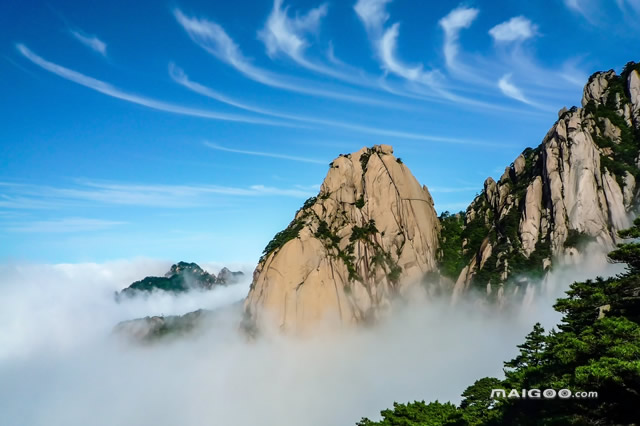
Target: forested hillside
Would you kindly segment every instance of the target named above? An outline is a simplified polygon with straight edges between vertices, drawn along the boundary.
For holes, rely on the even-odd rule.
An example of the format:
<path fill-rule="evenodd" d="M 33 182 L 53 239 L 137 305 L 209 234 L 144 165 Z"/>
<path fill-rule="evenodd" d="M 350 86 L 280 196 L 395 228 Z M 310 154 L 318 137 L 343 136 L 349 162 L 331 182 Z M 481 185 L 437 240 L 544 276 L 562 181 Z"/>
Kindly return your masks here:
<path fill-rule="evenodd" d="M 433 402 L 394 403 L 393 409 L 381 411 L 382 421 L 372 421 L 365 418 L 358 422 L 358 426 L 513 425 L 603 425 L 638 424 L 640 418 L 640 243 L 636 242 L 640 235 L 640 219 L 636 219 L 632 228 L 620 232 L 621 238 L 634 239 L 620 245 L 608 255 L 612 261 L 628 264 L 627 273 L 608 279 L 597 278 L 572 284 L 565 297 L 557 301 L 555 309 L 564 316 L 557 330 L 546 332 L 538 323 L 520 346 L 520 354 L 504 364 L 505 379 L 488 377 L 480 379 L 463 391 L 461 404 Z M 520 390 L 569 389 L 572 393 L 572 398 L 491 398 L 491 389 Z M 577 392 L 597 392 L 597 397 L 575 398 Z"/>

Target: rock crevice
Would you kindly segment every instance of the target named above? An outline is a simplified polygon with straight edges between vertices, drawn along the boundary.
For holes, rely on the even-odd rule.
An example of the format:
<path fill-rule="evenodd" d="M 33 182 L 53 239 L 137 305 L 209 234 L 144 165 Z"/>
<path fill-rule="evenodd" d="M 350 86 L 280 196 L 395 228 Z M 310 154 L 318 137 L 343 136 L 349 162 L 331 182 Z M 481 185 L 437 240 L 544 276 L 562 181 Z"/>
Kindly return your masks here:
<path fill-rule="evenodd" d="M 474 282 L 480 287 L 490 284 L 501 284 L 519 274 L 542 276 L 555 259 L 564 259 L 577 253 L 577 248 L 590 240 L 611 249 L 617 241 L 617 231 L 630 226 L 630 218 L 637 206 L 638 198 L 637 178 L 640 174 L 639 162 L 640 138 L 637 126 L 640 121 L 640 65 L 630 62 L 619 77 L 613 70 L 594 74 L 584 88 L 581 108 L 561 109 L 557 121 L 537 148 L 525 150 L 505 172 L 498 182 L 488 177 L 481 194 L 469 205 L 465 217 L 462 252 L 467 265 L 461 266 L 456 285 L 457 292 L 464 290 Z M 487 241 L 474 236 L 488 234 Z M 492 250 L 487 250 L 487 244 L 491 244 Z"/>
<path fill-rule="evenodd" d="M 285 236 L 276 244 L 269 244 L 255 272 L 251 289 L 245 303 L 245 325 L 252 329 L 266 323 L 292 333 L 303 332 L 323 321 L 345 325 L 374 319 L 388 308 L 393 298 L 437 268 L 439 225 L 431 197 L 426 187 L 421 186 L 405 166 L 393 156 L 393 149 L 385 144 L 337 157 L 332 163 L 318 195 L 305 203 L 287 229 L 276 236 Z"/>

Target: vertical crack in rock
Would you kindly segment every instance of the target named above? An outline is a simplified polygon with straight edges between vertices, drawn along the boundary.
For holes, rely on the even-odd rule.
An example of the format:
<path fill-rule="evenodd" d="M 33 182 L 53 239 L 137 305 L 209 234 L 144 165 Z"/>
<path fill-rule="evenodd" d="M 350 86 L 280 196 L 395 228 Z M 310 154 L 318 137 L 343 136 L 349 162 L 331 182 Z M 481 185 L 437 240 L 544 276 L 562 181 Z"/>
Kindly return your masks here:
<path fill-rule="evenodd" d="M 423 279 L 425 272 L 436 271 L 440 227 L 430 194 L 394 156 L 392 148 L 387 145 L 377 145 L 337 157 L 332 163 L 318 195 L 305 203 L 287 229 L 277 234 L 269 244 L 255 272 L 251 289 L 245 303 L 245 315 L 253 326 L 259 328 L 274 318 L 281 319 L 275 325 L 288 332 L 303 333 L 324 320 L 347 324 L 374 320 L 388 308 L 392 299 Z M 297 315 L 287 314 L 292 305 L 298 307 Z"/>

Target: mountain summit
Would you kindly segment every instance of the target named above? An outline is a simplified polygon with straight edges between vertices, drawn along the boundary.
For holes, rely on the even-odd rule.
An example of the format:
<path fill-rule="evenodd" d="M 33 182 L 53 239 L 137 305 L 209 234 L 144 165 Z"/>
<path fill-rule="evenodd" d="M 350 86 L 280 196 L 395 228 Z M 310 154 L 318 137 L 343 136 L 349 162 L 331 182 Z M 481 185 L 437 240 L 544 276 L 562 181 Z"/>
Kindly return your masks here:
<path fill-rule="evenodd" d="M 125 296 L 129 297 L 154 291 L 165 291 L 175 293 L 182 293 L 193 289 L 204 290 L 209 290 L 219 286 L 223 286 L 236 283 L 243 278 L 243 272 L 233 272 L 225 267 L 220 271 L 218 276 L 207 272 L 195 263 L 190 263 L 182 261 L 172 265 L 169 271 L 162 277 L 146 277 L 139 281 L 133 283 L 118 294 L 118 297 Z"/>
<path fill-rule="evenodd" d="M 246 325 L 251 328 L 266 318 L 285 331 L 302 332 L 322 319 L 346 324 L 366 321 L 375 318 L 390 302 L 393 296 L 437 268 L 438 239 L 440 227 L 431 197 L 426 187 L 421 186 L 401 160 L 393 156 L 393 148 L 387 145 L 377 145 L 371 148 L 364 148 L 354 153 L 340 156 L 332 162 L 318 196 L 307 200 L 286 229 L 277 234 L 267 246 L 254 274 L 253 282 L 245 304 Z"/>

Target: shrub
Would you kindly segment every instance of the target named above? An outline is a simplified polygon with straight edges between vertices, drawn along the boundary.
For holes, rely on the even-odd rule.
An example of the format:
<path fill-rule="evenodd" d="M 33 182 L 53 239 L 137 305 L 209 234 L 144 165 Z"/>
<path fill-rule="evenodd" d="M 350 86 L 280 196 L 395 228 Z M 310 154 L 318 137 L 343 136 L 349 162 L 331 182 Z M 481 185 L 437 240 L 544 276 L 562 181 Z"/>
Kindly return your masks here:
<path fill-rule="evenodd" d="M 360 161 L 362 169 L 363 175 L 366 170 L 367 165 L 370 157 L 372 153 L 372 151 L 371 149 L 367 149 L 367 151 L 362 154 L 360 158 Z"/>

